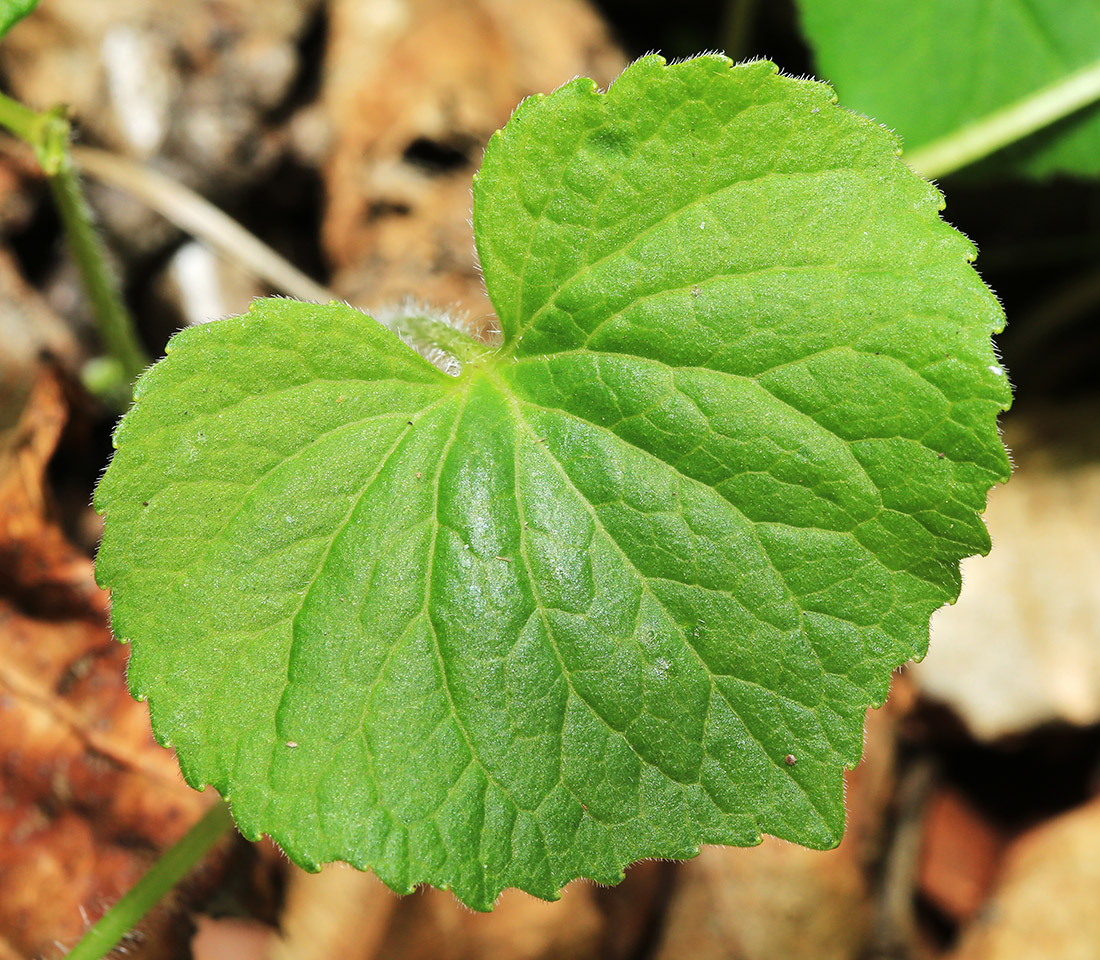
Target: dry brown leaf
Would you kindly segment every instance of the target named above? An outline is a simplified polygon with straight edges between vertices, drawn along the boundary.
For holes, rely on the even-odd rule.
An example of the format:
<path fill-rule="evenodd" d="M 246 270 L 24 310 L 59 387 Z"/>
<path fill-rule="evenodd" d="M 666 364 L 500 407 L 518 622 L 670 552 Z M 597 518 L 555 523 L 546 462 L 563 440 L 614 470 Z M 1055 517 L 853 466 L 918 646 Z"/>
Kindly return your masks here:
<path fill-rule="evenodd" d="M 33 367 L 39 370 L 16 425 L 0 436 L 0 595 L 18 596 L 22 605 L 57 613 L 60 608 L 94 609 L 102 616 L 106 608 L 106 599 L 94 584 L 90 564 L 65 539 L 58 528 L 47 519 L 47 496 L 44 484 L 45 471 L 64 426 L 67 416 L 60 383 L 49 370 Z"/>
<path fill-rule="evenodd" d="M 995 547 L 988 556 L 963 561 L 963 590 L 958 603 L 935 614 L 929 656 L 911 672 L 926 694 L 953 707 L 977 737 L 988 740 L 1029 729 L 1057 719 L 1084 725 L 1100 721 L 1100 555 L 1100 445 L 1095 427 L 1097 410 L 1081 407 L 1011 415 L 1005 425 L 1006 440 L 1017 464 L 1010 483 L 992 492 L 986 517 Z"/>
<path fill-rule="evenodd" d="M 28 394 L 34 383 L 40 355 L 46 353 L 69 368 L 75 367 L 78 351 L 72 334 L 23 279 L 9 253 L 0 248 L 0 456 L 14 443 L 11 432 L 18 422 L 27 403 Z M 0 462 L 0 478 L 5 474 L 5 467 Z"/>
<path fill-rule="evenodd" d="M 471 178 L 490 134 L 504 124 L 523 96 L 553 89 L 577 75 L 588 75 L 605 84 L 621 71 L 625 61 L 609 40 L 606 27 L 584 0 L 546 0 L 537 4 L 511 0 L 332 0 L 324 99 L 334 139 L 326 173 L 329 203 L 324 225 L 324 243 L 337 272 L 332 285 L 343 296 L 373 311 L 410 299 L 467 313 L 475 325 L 484 325 L 492 313 L 477 269 L 469 223 Z"/>
<path fill-rule="evenodd" d="M 1100 800 L 1094 800 L 1089 805 L 1051 820 L 1020 838 L 1008 851 L 997 890 L 978 921 L 967 933 L 953 960 L 1095 960 L 1100 954 Z"/>
<path fill-rule="evenodd" d="M 924 896 L 958 924 L 973 919 L 986 901 L 994 882 L 1006 841 L 999 831 L 960 794 L 951 788 L 943 787 L 933 794 L 925 810 L 921 852 L 919 885 Z"/>
<path fill-rule="evenodd" d="M 106 624 L 106 597 L 94 584 L 90 561 L 69 545 L 47 518 L 44 470 L 66 417 L 60 390 L 52 376 L 44 372 L 35 385 L 23 415 L 0 458 L 0 942 L 24 957 L 53 956 L 71 945 L 101 913 L 142 875 L 157 851 L 179 838 L 214 798 L 195 793 L 183 784 L 171 754 L 153 743 L 145 706 L 131 700 L 124 682 L 126 650 L 112 639 Z"/>

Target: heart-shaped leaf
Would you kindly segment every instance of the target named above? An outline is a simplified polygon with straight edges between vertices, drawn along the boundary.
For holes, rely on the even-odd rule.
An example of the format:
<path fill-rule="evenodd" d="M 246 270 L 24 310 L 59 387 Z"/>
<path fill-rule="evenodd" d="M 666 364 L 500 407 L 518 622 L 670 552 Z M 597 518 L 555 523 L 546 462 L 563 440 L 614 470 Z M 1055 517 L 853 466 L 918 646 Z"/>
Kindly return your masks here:
<path fill-rule="evenodd" d="M 958 559 L 989 547 L 979 515 L 988 487 L 1009 472 L 995 423 L 1010 394 L 989 342 L 1003 315 L 969 265 L 974 248 L 939 219 L 940 195 L 901 164 L 890 133 L 836 106 L 826 86 L 778 76 L 773 65 L 704 57 L 671 66 L 651 56 L 632 65 L 605 95 L 585 78 L 523 104 L 489 146 L 474 192 L 475 239 L 504 335 L 500 349 L 446 376 L 365 316 L 347 307 L 260 300 L 248 315 L 182 331 L 140 385 L 95 500 L 108 524 L 96 569 L 112 592 L 115 633 L 132 644 L 131 689 L 149 699 L 158 737 L 175 745 L 187 780 L 225 793 L 246 836 L 268 833 L 303 867 L 337 859 L 373 869 L 397 891 L 429 881 L 482 910 L 508 885 L 551 899 L 575 876 L 615 883 L 635 858 L 691 856 L 701 843 L 754 844 L 764 832 L 820 848 L 837 843 L 843 828 L 841 769 L 859 760 L 864 708 L 884 700 L 892 669 L 925 649 L 929 613 L 958 595 Z"/>

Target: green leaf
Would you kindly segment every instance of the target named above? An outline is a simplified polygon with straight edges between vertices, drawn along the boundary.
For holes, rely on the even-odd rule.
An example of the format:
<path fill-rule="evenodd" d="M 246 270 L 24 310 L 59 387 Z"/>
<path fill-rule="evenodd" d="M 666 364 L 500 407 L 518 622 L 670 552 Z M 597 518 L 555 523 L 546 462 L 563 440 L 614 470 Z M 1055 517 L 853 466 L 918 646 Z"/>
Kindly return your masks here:
<path fill-rule="evenodd" d="M 269 834 L 303 867 L 338 859 L 371 869 L 399 892 L 428 881 L 485 910 L 507 885 L 550 899 L 575 876 L 613 884 L 636 858 L 693 856 L 701 843 L 755 844 L 764 832 L 819 848 L 837 844 L 844 826 L 841 771 L 860 757 L 864 708 L 884 700 L 893 668 L 925 650 L 929 613 L 958 595 L 958 559 L 990 546 L 979 516 L 988 487 L 1009 473 L 995 419 L 1011 398 L 989 338 L 1003 324 L 999 305 L 969 266 L 974 248 L 939 219 L 940 195 L 901 164 L 890 133 L 837 107 L 825 86 L 778 76 L 773 65 L 704 57 L 671 66 L 654 56 L 634 63 L 604 95 L 586 78 L 524 103 L 490 144 L 473 193 L 476 243 L 505 337 L 500 350 L 448 377 L 354 309 L 266 300 L 243 316 L 183 331 L 138 386 L 136 403 L 116 432 L 117 453 L 95 496 L 107 524 L 96 572 L 112 591 L 115 634 L 134 643 L 129 678 L 192 785 L 211 783 L 228 797 L 245 836 Z"/>
<path fill-rule="evenodd" d="M 1100 54 L 1100 5 L 1090 0 L 798 0 L 805 32 L 813 48 L 818 74 L 833 84 L 846 106 L 864 113 L 897 130 L 909 153 L 1096 63 Z M 1063 171 L 1081 175 L 1100 175 L 1100 108 L 1100 104 L 1080 111 L 995 156 L 988 163 L 1039 177 Z"/>
<path fill-rule="evenodd" d="M 37 7 L 39 0 L 0 0 L 0 38 L 7 34 L 10 29 L 27 16 Z"/>

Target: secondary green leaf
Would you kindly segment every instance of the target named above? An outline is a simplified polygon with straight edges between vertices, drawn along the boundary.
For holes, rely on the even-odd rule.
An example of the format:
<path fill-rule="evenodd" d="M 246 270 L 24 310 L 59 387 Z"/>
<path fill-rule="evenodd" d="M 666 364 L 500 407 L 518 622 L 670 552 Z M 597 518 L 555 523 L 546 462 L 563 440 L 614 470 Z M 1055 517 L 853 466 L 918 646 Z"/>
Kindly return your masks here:
<path fill-rule="evenodd" d="M 614 883 L 635 858 L 692 856 L 700 843 L 755 844 L 763 832 L 825 848 L 843 831 L 841 769 L 859 760 L 864 707 L 883 701 L 893 668 L 926 648 L 928 614 L 958 594 L 958 558 L 989 548 L 979 515 L 988 488 L 1009 470 L 994 422 L 1010 395 L 988 338 L 1003 322 L 998 304 L 968 265 L 974 248 L 939 219 L 940 195 L 901 164 L 890 133 L 837 107 L 825 86 L 778 76 L 773 65 L 704 57 L 671 66 L 652 56 L 632 65 L 605 95 L 584 78 L 524 104 L 490 144 L 473 194 L 476 242 L 505 338 L 500 350 L 447 377 L 354 309 L 261 300 L 248 315 L 183 331 L 140 384 L 95 501 L 107 519 L 97 576 L 112 589 L 115 633 L 134 644 L 129 678 L 192 785 L 215 784 L 248 837 L 269 833 L 304 867 L 340 859 L 372 868 L 397 891 L 430 881 L 483 910 L 509 885 L 549 898 L 578 875 Z"/>
<path fill-rule="evenodd" d="M 16 24 L 28 15 L 37 7 L 39 0 L 0 0 L 0 39 Z"/>
<path fill-rule="evenodd" d="M 799 0 L 804 30 L 814 50 L 818 73 L 835 86 L 844 104 L 890 126 L 902 136 L 906 151 L 914 150 L 1096 63 L 1100 52 L 1100 5 L 1090 0 Z M 1039 176 L 1060 172 L 1088 175 L 1100 174 L 1100 105 L 1087 108 L 995 156 L 990 162 Z"/>

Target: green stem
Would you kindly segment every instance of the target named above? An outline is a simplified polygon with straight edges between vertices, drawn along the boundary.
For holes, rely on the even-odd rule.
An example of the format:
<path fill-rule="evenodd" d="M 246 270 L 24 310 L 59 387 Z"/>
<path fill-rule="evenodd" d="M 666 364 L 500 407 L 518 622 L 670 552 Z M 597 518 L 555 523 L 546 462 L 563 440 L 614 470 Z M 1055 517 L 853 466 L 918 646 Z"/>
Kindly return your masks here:
<path fill-rule="evenodd" d="M 903 159 L 922 176 L 932 179 L 954 172 L 1062 119 L 1100 99 L 1100 61 L 1026 97 L 999 109 L 976 121 L 904 155 Z"/>
<path fill-rule="evenodd" d="M 0 93 L 0 124 L 31 145 L 49 181 L 74 258 L 77 264 L 105 346 L 117 364 L 128 385 L 150 363 L 137 338 L 133 322 L 122 300 L 118 281 L 109 263 L 104 246 L 95 228 L 90 210 L 85 200 L 70 152 L 70 125 L 60 108 L 40 113 Z"/>
<path fill-rule="evenodd" d="M 132 320 L 122 300 L 118 280 L 106 257 L 106 252 L 93 223 L 91 211 L 86 202 L 76 173 L 66 156 L 66 161 L 49 180 L 53 196 L 96 318 L 100 335 L 107 350 L 119 363 L 126 382 L 132 383 L 150 362 L 137 339 Z"/>
<path fill-rule="evenodd" d="M 218 802 L 174 845 L 164 853 L 136 885 L 132 888 L 94 925 L 90 928 L 67 956 L 67 960 L 98 960 L 109 952 L 192 868 L 223 835 L 233 822 L 226 803 Z"/>
<path fill-rule="evenodd" d="M 39 131 L 44 115 L 1 93 L 0 94 L 0 124 L 5 127 L 21 139 L 33 145 L 39 140 Z"/>

